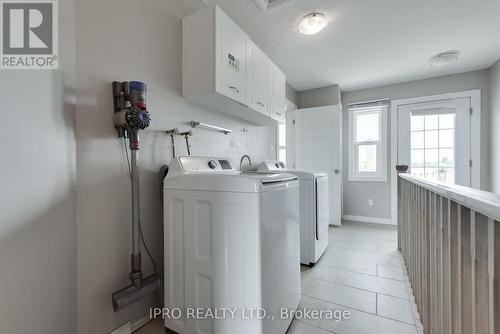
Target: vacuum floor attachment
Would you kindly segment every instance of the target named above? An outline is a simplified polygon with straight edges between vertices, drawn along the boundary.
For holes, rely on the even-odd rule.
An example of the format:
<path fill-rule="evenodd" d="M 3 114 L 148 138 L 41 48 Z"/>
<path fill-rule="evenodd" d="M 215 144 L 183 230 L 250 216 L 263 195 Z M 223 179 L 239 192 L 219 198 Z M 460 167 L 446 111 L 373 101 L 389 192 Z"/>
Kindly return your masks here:
<path fill-rule="evenodd" d="M 113 308 L 115 312 L 116 312 L 147 296 L 151 294 L 157 290 L 161 287 L 161 283 L 160 279 L 157 274 L 153 274 L 141 280 L 141 286 L 131 285 L 115 292 L 112 295 Z"/>

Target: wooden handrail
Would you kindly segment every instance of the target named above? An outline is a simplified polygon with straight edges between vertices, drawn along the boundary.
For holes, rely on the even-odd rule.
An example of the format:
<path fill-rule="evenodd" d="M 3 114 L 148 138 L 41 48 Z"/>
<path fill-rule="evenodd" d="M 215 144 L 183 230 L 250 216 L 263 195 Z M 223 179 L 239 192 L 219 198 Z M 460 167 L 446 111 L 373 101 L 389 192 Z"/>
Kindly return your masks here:
<path fill-rule="evenodd" d="M 440 334 L 500 334 L 500 223 L 500 195 L 470 188 L 430 181 L 400 172 L 398 179 L 398 246 L 402 254 L 420 317 L 425 333 Z"/>
<path fill-rule="evenodd" d="M 498 221 L 500 220 L 500 194 L 498 194 L 467 187 L 429 180 L 408 174 L 401 173 L 399 176 L 428 190 L 454 201 L 459 204 L 465 206 L 474 211 L 479 212 Z"/>

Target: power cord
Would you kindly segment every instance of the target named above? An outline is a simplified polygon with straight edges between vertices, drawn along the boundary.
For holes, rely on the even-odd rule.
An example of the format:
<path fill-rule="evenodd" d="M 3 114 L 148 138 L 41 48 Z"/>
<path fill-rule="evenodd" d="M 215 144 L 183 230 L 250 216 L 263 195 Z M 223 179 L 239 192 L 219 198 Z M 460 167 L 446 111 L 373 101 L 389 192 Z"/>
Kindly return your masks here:
<path fill-rule="evenodd" d="M 140 218 L 140 204 L 139 206 L 139 210 L 138 214 L 139 218 L 138 224 L 139 228 L 139 233 L 140 239 L 153 266 L 154 271 L 156 275 L 163 279 L 163 276 L 159 273 L 157 269 L 157 265 L 152 255 L 146 242 L 143 234 L 141 221 Z M 132 174 L 130 158 L 129 156 L 128 149 L 125 136 L 124 138 L 123 136 L 124 151 L 125 151 L 128 168 L 129 173 L 130 181 L 133 182 L 132 178 Z M 138 186 L 137 192 L 138 190 L 139 199 L 140 201 L 140 191 Z M 140 246 L 139 244 L 139 248 L 140 250 Z"/>

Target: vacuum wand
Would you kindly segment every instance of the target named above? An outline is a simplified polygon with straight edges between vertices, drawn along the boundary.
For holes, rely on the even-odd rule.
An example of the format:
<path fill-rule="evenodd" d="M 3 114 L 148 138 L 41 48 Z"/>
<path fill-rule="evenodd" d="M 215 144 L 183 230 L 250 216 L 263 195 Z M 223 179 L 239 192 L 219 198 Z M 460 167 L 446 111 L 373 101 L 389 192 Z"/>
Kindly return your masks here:
<path fill-rule="evenodd" d="M 113 82 L 114 116 L 114 124 L 119 137 L 128 138 L 131 155 L 130 168 L 132 203 L 132 240 L 131 271 L 129 275 L 131 285 L 117 291 L 112 294 L 113 307 L 115 312 L 127 306 L 159 289 L 161 285 L 161 283 L 156 273 L 148 277 L 143 279 L 142 274 L 142 265 L 140 249 L 141 233 L 140 221 L 139 192 L 138 154 L 139 146 L 139 131 L 147 128 L 150 124 L 150 115 L 147 110 L 146 101 L 146 84 L 136 81 L 129 82 Z"/>

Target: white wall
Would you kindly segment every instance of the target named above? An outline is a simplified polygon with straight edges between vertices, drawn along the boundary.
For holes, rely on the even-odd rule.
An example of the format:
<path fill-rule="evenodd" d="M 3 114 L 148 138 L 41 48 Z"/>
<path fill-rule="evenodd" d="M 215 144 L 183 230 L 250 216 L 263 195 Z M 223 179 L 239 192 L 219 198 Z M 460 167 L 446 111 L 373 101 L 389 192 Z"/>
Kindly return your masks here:
<path fill-rule="evenodd" d="M 130 319 L 134 321 L 148 314 L 150 305 L 159 305 L 159 299 L 151 298 L 117 313 L 112 312 L 111 292 L 130 283 L 128 279 L 131 246 L 130 235 L 130 192 L 122 144 L 116 136 L 112 123 L 112 105 L 111 84 L 113 80 L 139 80 L 147 82 L 149 109 L 152 115 L 152 128 L 145 132 L 140 153 L 141 183 L 141 217 L 145 236 L 161 269 L 163 247 L 161 206 L 157 173 L 161 165 L 168 164 L 171 158 L 170 139 L 161 131 L 175 127 L 189 129 L 185 123 L 193 119 L 232 129 L 234 133 L 227 136 L 201 129 L 195 129 L 192 141 L 192 154 L 227 156 L 238 165 L 241 154 L 249 154 L 255 162 L 274 157 L 275 127 L 272 121 L 268 127 L 257 127 L 201 108 L 181 98 L 181 19 L 171 14 L 172 3 L 161 0 L 107 0 L 86 0 L 78 2 L 77 34 L 78 46 L 77 72 L 78 76 L 77 127 L 78 207 L 77 211 L 78 241 L 78 334 L 106 333 Z M 153 269 L 144 253 L 145 275 Z M 179 136 L 177 147 L 180 153 L 185 153 L 184 143 Z M 246 133 L 239 130 L 244 127 L 248 129 Z"/>
<path fill-rule="evenodd" d="M 500 59 L 490 70 L 490 79 L 491 101 L 490 131 L 491 135 L 491 145 L 490 149 L 491 155 L 490 169 L 491 191 L 496 193 L 500 193 L 500 116 Z"/>
<path fill-rule="evenodd" d="M 348 124 L 347 105 L 351 103 L 384 98 L 399 99 L 423 96 L 476 89 L 482 89 L 482 130 L 481 147 L 482 161 L 481 182 L 482 188 L 488 190 L 490 186 L 489 175 L 489 144 L 490 140 L 489 133 L 489 107 L 490 103 L 489 94 L 489 70 L 480 70 L 471 72 L 403 83 L 342 93 L 342 103 L 344 107 L 344 143 L 348 144 Z M 348 150 L 344 148 L 344 214 L 380 218 L 391 218 L 390 173 L 387 182 L 352 182 L 348 180 Z M 388 169 L 391 173 L 390 141 L 395 139 L 390 138 L 390 123 L 388 129 Z M 374 206 L 368 206 L 368 199 L 374 199 Z"/>
<path fill-rule="evenodd" d="M 0 166 L 0 262 L 0 333 L 17 334 L 33 333 L 48 334 L 67 334 L 76 332 L 76 252 L 75 185 L 76 179 L 74 117 L 74 0 L 59 1 L 60 70 L 0 70 L 0 98 L 2 102 L 1 113 L 3 121 L 0 133 L 0 141 L 2 145 L 2 156 Z"/>

